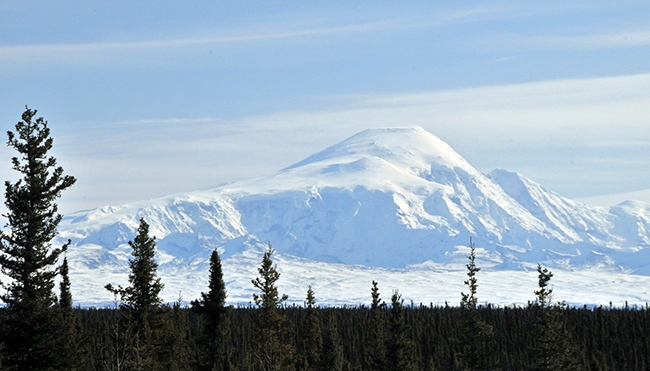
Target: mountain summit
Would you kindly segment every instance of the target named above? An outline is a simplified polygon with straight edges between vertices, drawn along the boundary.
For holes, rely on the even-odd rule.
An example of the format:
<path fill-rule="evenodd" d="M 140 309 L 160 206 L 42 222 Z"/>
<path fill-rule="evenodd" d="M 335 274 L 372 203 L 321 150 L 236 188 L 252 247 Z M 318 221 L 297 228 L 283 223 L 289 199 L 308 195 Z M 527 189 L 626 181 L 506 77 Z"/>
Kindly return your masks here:
<path fill-rule="evenodd" d="M 409 169 L 417 173 L 435 163 L 440 166 L 468 168 L 471 166 L 447 144 L 420 127 L 407 127 L 403 128 L 370 129 L 357 134 L 302 161 L 284 170 L 316 165 L 350 163 L 360 160 L 371 159 L 379 159 L 402 169 Z"/>
<path fill-rule="evenodd" d="M 128 256 L 127 241 L 133 238 L 139 217 L 145 218 L 157 238 L 161 268 L 180 274 L 193 269 L 203 269 L 211 250 L 218 247 L 224 259 L 256 251 L 268 241 L 281 254 L 318 262 L 354 264 L 370 267 L 399 268 L 420 264 L 448 265 L 465 263 L 470 236 L 476 244 L 481 265 L 494 269 L 527 269 L 539 263 L 559 268 L 606 267 L 648 275 L 650 205 L 641 203 L 622 204 L 609 211 L 571 201 L 516 173 L 500 169 L 486 175 L 476 170 L 448 145 L 420 127 L 366 130 L 270 176 L 226 185 L 207 190 L 177 195 L 126 205 L 79 212 L 65 217 L 60 227 L 62 239 L 72 239 L 79 269 L 125 266 Z"/>
<path fill-rule="evenodd" d="M 377 190 L 389 190 L 396 186 L 407 187 L 414 182 L 431 181 L 432 171 L 457 168 L 478 174 L 469 164 L 448 145 L 420 127 L 404 127 L 366 130 L 282 170 L 272 176 L 232 184 L 214 189 L 215 192 L 271 193 L 282 190 L 293 190 L 330 187 L 353 189 L 359 186 Z"/>

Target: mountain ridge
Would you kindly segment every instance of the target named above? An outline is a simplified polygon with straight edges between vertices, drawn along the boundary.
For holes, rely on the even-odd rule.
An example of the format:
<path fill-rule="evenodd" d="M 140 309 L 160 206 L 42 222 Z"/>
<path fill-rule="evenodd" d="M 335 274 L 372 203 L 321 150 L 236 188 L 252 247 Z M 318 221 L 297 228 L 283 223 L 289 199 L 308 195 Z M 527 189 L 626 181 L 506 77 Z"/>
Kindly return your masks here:
<path fill-rule="evenodd" d="M 582 269 L 598 267 L 616 271 L 650 275 L 648 264 L 650 241 L 650 205 L 639 203 L 623 204 L 609 212 L 567 199 L 520 174 L 502 169 L 484 175 L 475 169 L 443 141 L 419 127 L 366 130 L 269 176 L 224 185 L 204 190 L 125 205 L 78 212 L 64 217 L 60 226 L 61 240 L 71 239 L 79 263 L 72 268 L 82 270 L 97 267 L 124 269 L 129 257 L 126 242 L 132 238 L 140 218 L 145 218 L 151 227 L 151 234 L 157 236 L 158 256 L 162 270 L 180 275 L 205 270 L 209 253 L 216 247 L 225 260 L 260 249 L 270 242 L 280 254 L 327 264 L 340 263 L 387 269 L 405 269 L 422 265 L 462 267 L 466 257 L 466 246 L 471 237 L 479 248 L 478 259 L 484 267 L 494 270 L 527 270 L 539 262 L 556 269 Z"/>

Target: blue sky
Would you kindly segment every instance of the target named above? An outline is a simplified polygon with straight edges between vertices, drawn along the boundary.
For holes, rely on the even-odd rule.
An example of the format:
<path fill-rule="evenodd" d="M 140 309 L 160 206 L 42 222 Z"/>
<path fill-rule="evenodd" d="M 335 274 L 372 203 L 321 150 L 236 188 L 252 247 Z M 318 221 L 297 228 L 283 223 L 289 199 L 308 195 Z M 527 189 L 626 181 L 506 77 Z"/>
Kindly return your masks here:
<path fill-rule="evenodd" d="M 642 1 L 508 2 L 297 2 L 206 1 L 189 4 L 169 1 L 23 1 L 0 2 L 0 120 L 5 131 L 12 128 L 27 104 L 50 122 L 59 163 L 80 180 L 60 201 L 63 212 L 135 201 L 272 173 L 369 127 L 419 125 L 448 143 L 482 172 L 501 167 L 516 171 L 566 196 L 576 198 L 650 189 L 650 5 Z M 10 179 L 10 149 L 0 150 L 0 177 Z"/>

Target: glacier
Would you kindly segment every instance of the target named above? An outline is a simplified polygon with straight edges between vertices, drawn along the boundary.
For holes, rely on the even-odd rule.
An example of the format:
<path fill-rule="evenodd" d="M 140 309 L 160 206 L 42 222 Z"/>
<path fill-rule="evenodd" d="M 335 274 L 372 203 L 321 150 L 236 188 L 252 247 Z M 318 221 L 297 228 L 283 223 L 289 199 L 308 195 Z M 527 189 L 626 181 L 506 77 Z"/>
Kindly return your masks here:
<path fill-rule="evenodd" d="M 479 276 L 479 297 L 496 304 L 522 304 L 531 299 L 536 285 L 535 268 L 538 262 L 556 271 L 556 294 L 575 304 L 597 304 L 650 301 L 650 242 L 649 238 L 650 204 L 630 200 L 608 209 L 569 200 L 518 173 L 499 168 L 486 175 L 478 171 L 443 141 L 418 126 L 366 130 L 278 172 L 273 175 L 120 206 L 109 206 L 65 215 L 59 227 L 58 243 L 73 241 L 68 252 L 76 304 L 110 306 L 113 300 L 103 286 L 108 282 L 125 284 L 130 254 L 127 242 L 134 237 L 140 217 L 145 219 L 157 241 L 159 272 L 167 288 L 163 293 L 167 301 L 195 299 L 207 286 L 208 257 L 214 248 L 221 254 L 230 303 L 250 303 L 253 279 L 267 243 L 272 244 L 282 277 L 279 285 L 299 304 L 310 284 L 322 304 L 335 305 L 368 303 L 371 280 L 386 284 L 385 297 L 395 288 L 415 303 L 455 303 L 459 300 L 470 237 L 477 246 L 477 261 L 482 270 Z"/>

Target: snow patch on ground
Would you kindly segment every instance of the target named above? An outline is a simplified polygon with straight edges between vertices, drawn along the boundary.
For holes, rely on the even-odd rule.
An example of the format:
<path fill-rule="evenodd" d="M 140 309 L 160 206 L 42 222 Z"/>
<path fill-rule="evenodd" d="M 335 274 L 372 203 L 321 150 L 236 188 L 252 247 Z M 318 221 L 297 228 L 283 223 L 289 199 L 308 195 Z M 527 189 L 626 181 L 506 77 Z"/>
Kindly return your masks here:
<path fill-rule="evenodd" d="M 275 253 L 274 260 L 281 275 L 278 285 L 280 292 L 289 294 L 289 303 L 302 304 L 305 300 L 308 284 L 312 286 L 319 304 L 329 306 L 369 304 L 371 300 L 370 289 L 373 280 L 377 280 L 383 300 L 389 301 L 393 290 L 399 290 L 407 304 L 442 305 L 446 303 L 455 307 L 460 303 L 460 292 L 468 292 L 463 284 L 467 271 L 460 265 L 453 266 L 425 263 L 404 269 L 373 268 L 357 265 L 333 264 L 307 260 Z M 650 277 L 622 273 L 605 269 L 591 268 L 579 270 L 553 270 L 554 276 L 551 282 L 555 299 L 577 306 L 587 305 L 622 306 L 626 304 L 643 306 L 650 301 Z M 534 292 L 537 288 L 537 273 L 534 266 L 529 266 L 524 270 L 498 270 L 483 268 L 477 275 L 479 287 L 478 296 L 480 304 L 490 303 L 498 305 L 525 305 L 534 298 Z M 73 295 L 76 303 L 85 306 L 114 306 L 112 295 L 102 287 L 108 283 L 124 285 L 128 283 L 128 268 L 124 265 L 120 267 L 103 267 L 92 269 L 81 269 L 77 266 L 71 275 Z M 257 277 L 263 253 L 263 249 L 251 249 L 234 255 L 223 261 L 224 279 L 227 283 L 228 303 L 248 305 L 252 302 L 252 294 L 256 292 L 250 281 Z M 177 266 L 163 265 L 159 272 L 165 287 L 161 295 L 166 302 L 175 302 L 180 295 L 186 304 L 199 297 L 200 292 L 207 291 L 208 275 L 206 258 L 199 266 L 181 268 Z"/>

